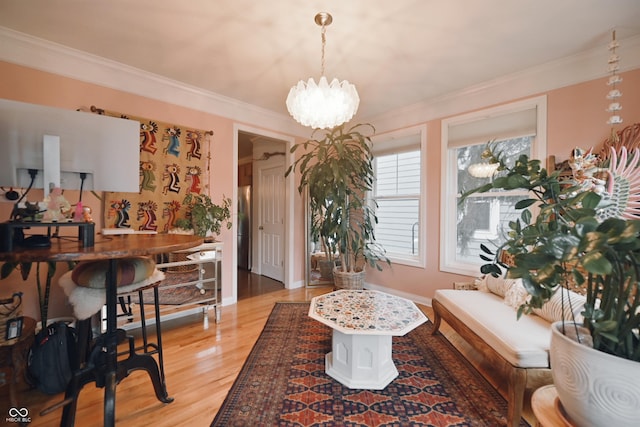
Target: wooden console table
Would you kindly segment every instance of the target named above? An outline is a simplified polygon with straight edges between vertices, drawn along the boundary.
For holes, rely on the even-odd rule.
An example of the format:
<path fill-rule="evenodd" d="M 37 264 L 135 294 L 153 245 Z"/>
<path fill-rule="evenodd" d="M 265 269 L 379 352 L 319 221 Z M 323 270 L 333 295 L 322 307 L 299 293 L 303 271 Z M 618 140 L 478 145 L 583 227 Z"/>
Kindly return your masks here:
<path fill-rule="evenodd" d="M 153 383 L 156 396 L 160 401 L 167 402 L 173 401 L 168 396 L 165 385 L 160 378 L 158 364 L 151 355 L 140 355 L 135 362 L 135 366 L 119 366 L 117 359 L 117 313 L 116 260 L 129 257 L 150 255 L 187 249 L 204 243 L 202 238 L 189 235 L 165 234 L 125 234 L 127 235 L 97 236 L 93 246 L 87 247 L 78 242 L 55 238 L 49 248 L 17 248 L 9 252 L 0 252 L 0 261 L 9 262 L 48 262 L 109 260 L 109 270 L 106 277 L 107 332 L 105 341 L 106 365 L 103 369 L 95 369 L 96 383 L 105 384 L 104 401 L 104 426 L 115 426 L 115 391 L 117 383 L 135 369 L 142 369 L 148 372 Z M 76 399 L 74 401 L 66 405 L 60 425 L 74 425 Z M 72 390 L 68 388 L 65 398 L 77 395 L 78 390 Z"/>

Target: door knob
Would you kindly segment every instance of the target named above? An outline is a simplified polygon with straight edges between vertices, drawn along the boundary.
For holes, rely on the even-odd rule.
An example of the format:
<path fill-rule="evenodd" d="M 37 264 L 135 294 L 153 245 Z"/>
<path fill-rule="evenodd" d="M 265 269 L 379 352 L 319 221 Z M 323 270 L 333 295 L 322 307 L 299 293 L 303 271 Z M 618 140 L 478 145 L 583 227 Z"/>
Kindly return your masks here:
<path fill-rule="evenodd" d="M 263 230 L 263 226 L 259 226 L 258 228 L 259 230 Z"/>

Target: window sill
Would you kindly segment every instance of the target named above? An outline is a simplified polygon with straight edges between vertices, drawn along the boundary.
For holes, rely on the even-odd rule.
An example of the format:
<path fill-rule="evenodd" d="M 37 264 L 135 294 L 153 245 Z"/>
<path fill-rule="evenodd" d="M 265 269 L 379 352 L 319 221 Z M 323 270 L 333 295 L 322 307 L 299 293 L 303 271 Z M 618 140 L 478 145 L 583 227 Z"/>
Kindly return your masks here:
<path fill-rule="evenodd" d="M 417 257 L 404 257 L 397 255 L 396 256 L 392 255 L 387 255 L 390 260 L 392 264 L 406 265 L 407 266 L 424 268 L 426 264 L 424 260 Z"/>

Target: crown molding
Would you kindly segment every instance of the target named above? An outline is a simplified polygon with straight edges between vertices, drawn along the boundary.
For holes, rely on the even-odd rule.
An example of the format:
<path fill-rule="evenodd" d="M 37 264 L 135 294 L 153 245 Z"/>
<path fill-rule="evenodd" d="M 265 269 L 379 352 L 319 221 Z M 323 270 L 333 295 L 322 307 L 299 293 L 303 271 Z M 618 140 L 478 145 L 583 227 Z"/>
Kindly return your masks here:
<path fill-rule="evenodd" d="M 0 60 L 86 82 L 209 113 L 234 120 L 268 128 L 273 128 L 296 135 L 308 135 L 308 129 L 298 124 L 290 117 L 186 84 L 94 55 L 0 26 Z"/>
<path fill-rule="evenodd" d="M 169 103 L 195 109 L 219 116 L 304 137 L 308 136 L 309 129 L 300 125 L 288 116 L 265 109 L 113 61 L 0 26 L 0 60 Z M 367 118 L 363 121 L 376 124 L 377 131 L 381 133 L 520 98 L 535 95 L 563 87 L 607 76 L 606 66 L 609 54 L 604 46 L 504 76 L 376 116 Z M 621 58 L 621 72 L 640 68 L 640 35 L 620 40 L 619 54 Z"/>
<path fill-rule="evenodd" d="M 541 94 L 556 89 L 608 76 L 607 65 L 610 52 L 603 46 L 523 70 L 453 92 L 364 120 L 365 122 L 376 123 L 376 129 L 380 132 L 402 128 L 431 120 L 438 119 L 517 99 Z M 640 68 L 640 36 L 619 40 L 620 73 Z"/>

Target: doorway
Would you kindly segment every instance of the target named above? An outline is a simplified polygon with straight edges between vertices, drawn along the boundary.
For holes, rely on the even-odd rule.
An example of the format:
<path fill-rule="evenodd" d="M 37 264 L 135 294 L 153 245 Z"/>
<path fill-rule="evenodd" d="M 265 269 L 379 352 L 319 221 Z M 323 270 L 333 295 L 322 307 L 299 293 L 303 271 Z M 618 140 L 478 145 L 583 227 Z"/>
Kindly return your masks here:
<path fill-rule="evenodd" d="M 238 173 L 236 190 L 237 218 L 237 238 L 234 242 L 234 254 L 237 258 L 236 283 L 239 274 L 256 274 L 282 282 L 285 288 L 290 288 L 292 279 L 291 244 L 293 237 L 293 204 L 292 194 L 295 188 L 291 179 L 285 179 L 284 175 L 289 159 L 289 149 L 294 141 L 291 137 L 245 126 L 237 125 L 236 129 L 237 149 L 237 169 Z M 238 296 L 237 289 L 234 289 L 234 298 Z"/>
<path fill-rule="evenodd" d="M 271 156 L 276 152 L 276 157 L 254 157 L 254 179 L 256 216 L 254 217 L 257 222 L 256 244 L 254 248 L 258 263 L 256 272 L 275 280 L 283 282 L 284 278 L 285 207 L 285 196 L 284 175 L 285 171 L 284 156 L 284 151 L 272 151 L 265 153 Z M 277 143 L 269 146 L 280 146 L 275 150 L 284 149 L 283 144 Z M 254 153 L 262 151 L 262 147 L 254 147 Z"/>

